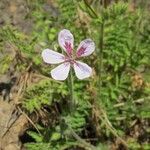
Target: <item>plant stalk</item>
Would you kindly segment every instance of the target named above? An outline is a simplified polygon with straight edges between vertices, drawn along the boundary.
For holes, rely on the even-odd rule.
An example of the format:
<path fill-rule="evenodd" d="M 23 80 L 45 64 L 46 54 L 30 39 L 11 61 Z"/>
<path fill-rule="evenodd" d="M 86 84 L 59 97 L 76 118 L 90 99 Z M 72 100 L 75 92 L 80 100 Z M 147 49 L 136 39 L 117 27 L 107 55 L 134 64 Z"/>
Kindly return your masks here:
<path fill-rule="evenodd" d="M 100 32 L 99 45 L 98 60 L 98 99 L 100 99 L 101 95 L 102 80 L 103 65 L 103 47 L 104 43 L 103 42 L 104 38 L 103 40 L 104 34 L 104 21 L 103 14 L 104 4 L 104 0 L 102 0 L 102 6 L 101 11 L 102 21 L 100 27 Z"/>
<path fill-rule="evenodd" d="M 70 93 L 70 98 L 69 105 L 71 113 L 73 110 L 74 112 L 75 107 L 75 103 L 74 94 L 74 85 L 73 72 L 71 67 L 69 75 L 69 81 L 68 86 Z"/>

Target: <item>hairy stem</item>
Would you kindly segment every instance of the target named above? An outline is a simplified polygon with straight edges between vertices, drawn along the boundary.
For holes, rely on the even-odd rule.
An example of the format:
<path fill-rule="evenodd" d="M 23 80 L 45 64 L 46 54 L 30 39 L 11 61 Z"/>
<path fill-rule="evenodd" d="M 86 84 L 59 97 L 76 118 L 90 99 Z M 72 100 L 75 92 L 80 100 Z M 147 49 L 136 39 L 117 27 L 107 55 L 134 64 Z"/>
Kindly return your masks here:
<path fill-rule="evenodd" d="M 69 105 L 70 108 L 71 113 L 75 108 L 75 104 L 74 93 L 74 83 L 73 76 L 72 67 L 70 70 L 69 77 L 69 81 L 68 86 L 70 93 L 70 103 L 69 101 L 70 107 Z"/>

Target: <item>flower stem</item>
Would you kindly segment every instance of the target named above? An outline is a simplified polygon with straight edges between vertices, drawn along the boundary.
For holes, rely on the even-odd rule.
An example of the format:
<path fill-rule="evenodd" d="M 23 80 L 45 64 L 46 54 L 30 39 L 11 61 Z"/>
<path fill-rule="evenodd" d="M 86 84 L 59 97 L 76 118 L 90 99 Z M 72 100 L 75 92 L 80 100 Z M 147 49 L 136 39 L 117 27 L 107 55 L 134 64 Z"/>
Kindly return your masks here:
<path fill-rule="evenodd" d="M 103 16 L 104 18 L 103 13 L 104 5 L 104 1 L 102 0 L 101 14 L 102 20 L 100 27 L 100 31 L 99 44 L 98 60 L 98 98 L 99 100 L 101 98 L 101 94 L 102 80 L 103 64 L 103 50 L 104 40 L 103 42 L 104 38 L 103 40 L 104 36 L 104 20 Z"/>
<path fill-rule="evenodd" d="M 74 83 L 73 76 L 72 67 L 70 70 L 69 77 L 69 81 L 68 86 L 70 93 L 70 99 L 69 103 L 70 107 L 69 105 L 70 108 L 71 113 L 75 108 L 75 104 L 74 93 Z"/>

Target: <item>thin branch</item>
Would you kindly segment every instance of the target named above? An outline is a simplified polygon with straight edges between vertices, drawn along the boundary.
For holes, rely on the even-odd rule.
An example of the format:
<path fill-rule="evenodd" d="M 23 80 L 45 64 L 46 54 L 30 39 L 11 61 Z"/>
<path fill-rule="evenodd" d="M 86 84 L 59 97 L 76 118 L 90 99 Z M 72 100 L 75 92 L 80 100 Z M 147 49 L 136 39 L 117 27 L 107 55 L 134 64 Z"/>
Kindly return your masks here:
<path fill-rule="evenodd" d="M 86 149 L 91 150 L 96 150 L 96 147 L 82 139 L 80 136 L 78 136 L 70 126 L 68 126 L 70 131 L 71 131 L 72 136 L 80 143 L 83 144 Z M 100 149 L 99 148 L 99 150 L 100 150 Z"/>
<path fill-rule="evenodd" d="M 150 97 L 144 97 L 146 98 L 142 98 L 135 100 L 133 100 L 133 103 L 143 103 L 146 99 L 150 99 Z M 121 107 L 125 105 L 125 103 L 123 102 L 119 103 L 118 103 L 112 106 L 115 108 Z"/>
<path fill-rule="evenodd" d="M 101 109 L 101 111 L 104 117 L 104 120 L 100 114 L 99 116 L 100 120 L 104 121 L 103 122 L 113 135 L 117 137 L 125 147 L 128 147 L 127 143 L 119 136 L 115 128 L 113 127 L 106 114 L 104 111 L 104 110 Z"/>
<path fill-rule="evenodd" d="M 37 131 L 40 135 L 42 135 L 39 130 L 33 122 L 28 116 L 25 112 L 23 112 L 19 106 L 17 107 L 20 112 L 24 115 L 33 126 Z"/>
<path fill-rule="evenodd" d="M 98 15 L 97 14 L 93 9 L 88 3 L 86 0 L 84 0 L 84 2 L 87 7 L 88 9 L 89 7 L 89 10 L 93 13 L 96 18 L 98 18 Z"/>

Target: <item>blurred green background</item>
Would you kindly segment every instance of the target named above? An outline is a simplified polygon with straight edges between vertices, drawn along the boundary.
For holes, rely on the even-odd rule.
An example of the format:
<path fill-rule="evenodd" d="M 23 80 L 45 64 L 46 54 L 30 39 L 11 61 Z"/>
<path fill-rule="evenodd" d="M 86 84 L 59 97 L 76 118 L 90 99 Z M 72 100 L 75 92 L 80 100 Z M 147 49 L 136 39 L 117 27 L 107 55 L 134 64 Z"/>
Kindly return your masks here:
<path fill-rule="evenodd" d="M 35 150 L 86 150 L 90 149 L 105 150 L 122 150 L 126 149 L 141 150 L 150 150 L 150 50 L 150 0 L 10 0 L 0 0 L 0 83 L 1 97 L 2 101 L 6 101 L 6 97 L 9 102 L 14 104 L 18 110 L 20 109 L 30 120 L 22 130 L 22 134 L 18 135 L 21 145 L 20 149 Z M 43 49 L 48 48 L 61 52 L 60 48 L 57 41 L 58 32 L 64 28 L 69 29 L 73 34 L 75 38 L 75 48 L 84 38 L 91 38 L 96 44 L 96 51 L 92 56 L 83 59 L 93 68 L 93 74 L 91 78 L 82 81 L 74 78 L 74 89 L 76 108 L 73 113 L 69 113 L 69 96 L 68 81 L 62 82 L 54 81 L 50 76 L 49 72 L 53 66 L 44 64 L 41 57 L 41 53 Z M 9 85 L 9 91 L 7 92 L 5 85 Z"/>

